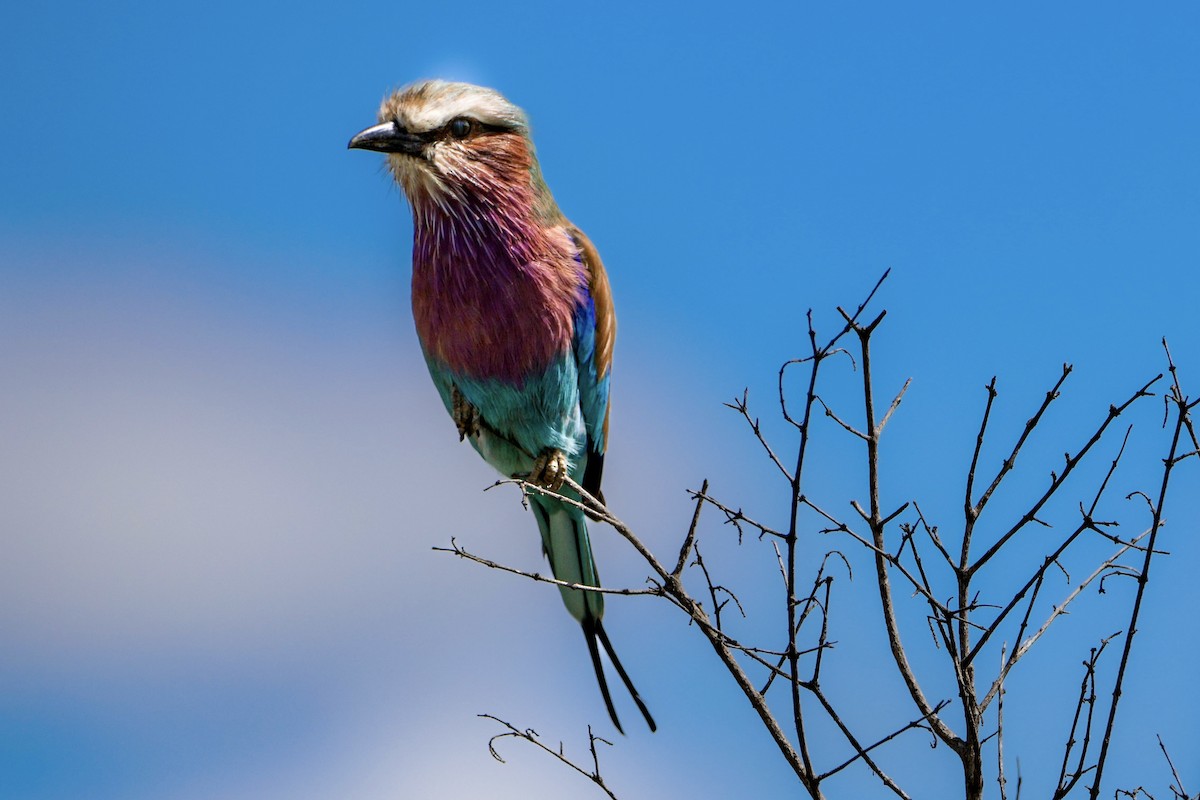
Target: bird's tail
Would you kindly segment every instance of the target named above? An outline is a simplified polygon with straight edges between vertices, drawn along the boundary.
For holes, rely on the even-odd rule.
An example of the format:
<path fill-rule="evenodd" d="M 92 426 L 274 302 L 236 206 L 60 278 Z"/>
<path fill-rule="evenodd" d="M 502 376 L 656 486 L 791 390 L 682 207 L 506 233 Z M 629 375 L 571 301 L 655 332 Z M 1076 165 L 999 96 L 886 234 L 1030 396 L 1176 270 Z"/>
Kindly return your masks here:
<path fill-rule="evenodd" d="M 531 505 L 538 522 L 545 552 L 555 577 L 560 580 L 581 585 L 596 586 L 600 584 L 591 550 L 585 515 L 580 510 L 557 501 L 533 497 Z M 602 646 L 652 732 L 656 730 L 656 724 L 616 654 L 602 624 L 604 609 L 603 594 L 560 587 L 562 598 L 569 612 L 581 624 L 601 692 L 608 712 L 616 728 L 623 733 L 611 696 L 599 650 Z"/>
<path fill-rule="evenodd" d="M 656 724 L 646 705 L 640 696 L 616 654 L 600 619 L 585 619 L 581 624 L 597 678 L 609 715 L 614 725 L 620 733 L 624 733 L 611 698 L 596 642 L 602 645 L 618 674 L 644 718 L 651 732 L 656 731 Z"/>

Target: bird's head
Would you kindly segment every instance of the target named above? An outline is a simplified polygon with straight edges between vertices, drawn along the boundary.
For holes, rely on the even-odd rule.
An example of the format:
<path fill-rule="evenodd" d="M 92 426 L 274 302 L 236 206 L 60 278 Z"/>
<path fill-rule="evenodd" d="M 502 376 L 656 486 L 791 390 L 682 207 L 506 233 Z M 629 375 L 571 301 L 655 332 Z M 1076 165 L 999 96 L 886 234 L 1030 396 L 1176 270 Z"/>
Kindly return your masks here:
<path fill-rule="evenodd" d="M 378 115 L 379 123 L 358 133 L 349 141 L 349 148 L 371 150 L 386 153 L 390 170 L 415 208 L 440 208 L 448 211 L 453 205 L 480 199 L 495 200 L 506 197 L 539 206 L 554 204 L 542 183 L 525 113 L 493 89 L 462 83 L 431 80 L 414 83 L 393 93 L 383 101 Z M 533 209 L 548 212 L 550 208 Z"/>

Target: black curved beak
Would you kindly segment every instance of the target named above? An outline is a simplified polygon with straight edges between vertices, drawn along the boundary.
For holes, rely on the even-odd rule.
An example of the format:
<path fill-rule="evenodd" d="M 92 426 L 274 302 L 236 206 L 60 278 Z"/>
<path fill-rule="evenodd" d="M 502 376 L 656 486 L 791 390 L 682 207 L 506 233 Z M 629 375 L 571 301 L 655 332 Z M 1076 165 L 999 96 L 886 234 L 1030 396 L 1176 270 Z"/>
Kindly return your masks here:
<path fill-rule="evenodd" d="M 348 143 L 348 149 L 361 149 L 387 153 L 400 153 L 415 156 L 421 156 L 425 142 L 423 137 L 406 131 L 393 121 L 389 121 L 368 128 L 355 135 Z"/>

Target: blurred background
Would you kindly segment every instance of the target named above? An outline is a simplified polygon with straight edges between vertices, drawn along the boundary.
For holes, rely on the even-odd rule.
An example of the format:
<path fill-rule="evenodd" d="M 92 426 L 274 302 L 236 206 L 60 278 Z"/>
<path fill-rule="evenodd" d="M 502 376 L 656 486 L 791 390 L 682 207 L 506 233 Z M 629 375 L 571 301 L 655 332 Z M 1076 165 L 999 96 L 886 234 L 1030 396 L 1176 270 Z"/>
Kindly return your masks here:
<path fill-rule="evenodd" d="M 990 376 L 1001 386 L 985 463 L 993 470 L 1066 361 L 1077 367 L 980 535 L 994 537 L 1108 411 L 1166 366 L 1159 339 L 1168 337 L 1186 389 L 1200 386 L 1197 258 L 1200 253 L 1200 12 L 1194 4 L 1016 4 L 998 10 L 960 4 L 606 4 L 597 11 L 555 3 L 466 3 L 455 4 L 9 3 L 0 12 L 0 707 L 0 796 L 7 798 L 327 798 L 599 796 L 577 776 L 521 743 L 500 744 L 507 766 L 487 755 L 491 712 L 584 756 L 588 722 L 617 743 L 601 752 L 604 774 L 621 797 L 799 796 L 799 787 L 701 637 L 668 604 L 636 597 L 610 602 L 608 630 L 661 726 L 651 737 L 623 701 L 628 737 L 613 736 L 578 632 L 552 589 L 431 551 L 454 538 L 474 552 L 527 569 L 543 569 L 534 523 L 511 488 L 483 493 L 495 476 L 457 437 L 424 372 L 407 306 L 412 223 L 378 156 L 344 149 L 390 90 L 422 76 L 468 80 L 496 87 L 530 113 L 545 174 L 564 211 L 596 241 L 613 280 L 620 322 L 606 493 L 613 508 L 663 556 L 673 557 L 692 510 L 685 491 L 709 477 L 715 496 L 771 523 L 786 524 L 786 489 L 727 402 L 745 389 L 783 454 L 795 448 L 772 403 L 779 363 L 806 351 L 805 311 L 828 336 L 889 267 L 875 303 L 890 312 L 876 337 L 877 394 L 889 398 L 910 375 L 914 381 L 885 438 L 885 505 L 916 499 L 944 533 L 961 526 L 962 485 Z M 1154 737 L 1161 733 L 1189 785 L 1200 785 L 1197 649 L 1197 468 L 1179 468 L 1140 629 L 1108 785 L 1167 793 L 1168 773 Z M 1088 648 L 1125 625 L 1131 581 L 1095 589 L 1012 676 L 1006 714 L 1009 780 L 1048 796 Z M 837 578 L 827 686 L 868 741 L 915 716 L 876 641 L 879 616 L 862 551 L 813 536 L 805 567 L 839 546 L 862 568 Z M 770 636 L 779 592 L 773 552 L 708 517 L 700 535 L 709 561 L 748 604 L 747 635 Z M 1103 510 L 1140 532 L 1147 514 L 1128 492 L 1156 489 L 1166 445 L 1159 399 L 1138 405 L 1130 446 Z M 861 446 L 828 423 L 812 456 L 809 491 L 840 514 L 864 496 Z M 954 756 L 917 733 L 883 752 L 881 763 L 922 797 L 960 792 Z M 905 602 L 912 657 L 937 698 L 953 694 L 916 602 Z M 647 572 L 611 532 L 593 527 L 605 582 L 638 587 Z M 1127 419 L 1056 509 L 1063 530 L 1116 452 Z M 1017 560 L 997 562 L 987 582 L 1024 575 L 1045 551 L 1032 531 Z M 856 376 L 842 363 L 828 398 L 857 420 Z M 875 780 L 849 771 L 829 788 L 854 797 L 888 796 Z M 828 766 L 847 754 L 833 735 L 816 747 Z M 1077 582 L 1111 548 L 1093 547 L 1070 577 Z M 1037 618 L 1075 584 L 1057 578 Z"/>

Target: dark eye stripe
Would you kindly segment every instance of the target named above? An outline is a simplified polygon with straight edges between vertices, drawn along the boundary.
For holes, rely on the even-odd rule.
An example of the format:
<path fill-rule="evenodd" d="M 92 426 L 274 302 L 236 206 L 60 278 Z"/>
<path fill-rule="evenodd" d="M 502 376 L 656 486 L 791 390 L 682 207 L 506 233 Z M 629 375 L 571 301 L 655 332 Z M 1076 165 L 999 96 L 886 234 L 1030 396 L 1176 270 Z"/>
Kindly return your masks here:
<path fill-rule="evenodd" d="M 482 122 L 469 117 L 457 117 L 449 122 L 440 129 L 431 133 L 435 137 L 443 137 L 448 136 L 459 139 L 468 138 L 481 134 L 508 133 L 513 131 L 510 127 Z M 455 131 L 455 126 L 465 121 L 469 126 L 469 130 L 461 133 Z"/>
<path fill-rule="evenodd" d="M 424 132 L 412 132 L 406 131 L 405 126 L 397 119 L 392 120 L 393 124 L 400 130 L 408 133 L 425 144 L 441 139 L 454 136 L 452 126 L 461 119 L 470 123 L 471 127 L 468 136 L 483 134 L 510 133 L 514 132 L 513 128 L 507 126 L 481 122 L 468 117 L 457 117 L 440 128 Z"/>

